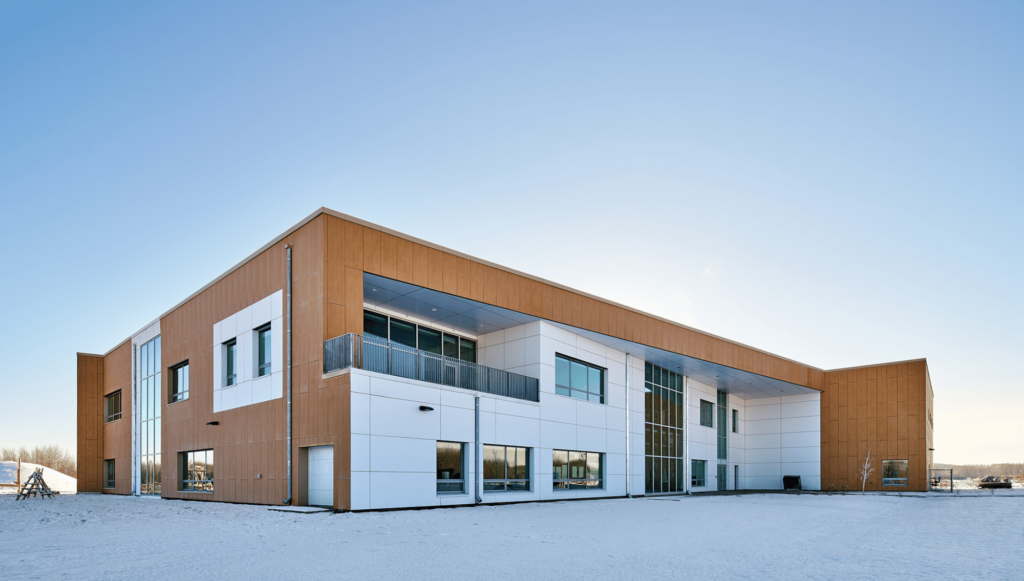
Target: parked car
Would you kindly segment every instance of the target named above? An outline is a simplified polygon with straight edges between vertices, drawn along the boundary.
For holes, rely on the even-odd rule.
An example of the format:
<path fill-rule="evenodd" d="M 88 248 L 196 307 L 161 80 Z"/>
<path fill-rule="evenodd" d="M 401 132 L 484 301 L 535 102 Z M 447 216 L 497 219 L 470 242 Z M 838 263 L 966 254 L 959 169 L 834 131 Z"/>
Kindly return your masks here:
<path fill-rule="evenodd" d="M 1012 488 L 1012 483 L 1010 478 L 1002 478 L 994 476 L 987 476 L 982 478 L 978 486 L 983 489 L 991 489 Z"/>

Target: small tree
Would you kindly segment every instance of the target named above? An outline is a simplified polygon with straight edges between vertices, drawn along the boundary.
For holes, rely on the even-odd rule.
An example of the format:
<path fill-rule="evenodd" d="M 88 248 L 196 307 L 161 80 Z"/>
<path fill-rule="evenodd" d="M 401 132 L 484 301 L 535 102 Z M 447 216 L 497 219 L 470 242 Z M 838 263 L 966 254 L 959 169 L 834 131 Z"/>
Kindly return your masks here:
<path fill-rule="evenodd" d="M 869 446 L 869 450 L 864 462 L 859 472 L 859 475 L 862 481 L 862 492 L 864 492 L 866 488 L 866 482 L 870 475 L 873 473 L 874 469 L 871 462 L 871 449 Z"/>

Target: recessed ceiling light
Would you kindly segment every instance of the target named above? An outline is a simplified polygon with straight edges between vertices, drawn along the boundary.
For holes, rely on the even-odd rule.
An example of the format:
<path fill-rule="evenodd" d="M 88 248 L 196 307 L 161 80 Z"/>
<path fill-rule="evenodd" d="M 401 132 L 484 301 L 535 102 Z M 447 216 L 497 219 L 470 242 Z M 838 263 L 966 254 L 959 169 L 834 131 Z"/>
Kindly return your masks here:
<path fill-rule="evenodd" d="M 378 290 L 376 289 L 370 289 L 374 292 L 375 292 Z"/>
<path fill-rule="evenodd" d="M 431 310 L 436 312 L 437 310 L 438 309 L 434 308 Z"/>

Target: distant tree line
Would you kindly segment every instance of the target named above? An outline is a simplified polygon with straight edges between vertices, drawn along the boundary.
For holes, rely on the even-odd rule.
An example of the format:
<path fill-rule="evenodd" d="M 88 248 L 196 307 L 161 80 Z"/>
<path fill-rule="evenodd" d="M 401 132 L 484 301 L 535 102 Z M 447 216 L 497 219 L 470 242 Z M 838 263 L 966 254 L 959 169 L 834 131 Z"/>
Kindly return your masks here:
<path fill-rule="evenodd" d="M 1010 477 L 1015 479 L 1024 479 L 1024 463 L 1012 463 L 981 465 L 961 465 L 941 464 L 935 463 L 932 468 L 939 469 L 953 469 L 953 474 L 954 478 L 981 478 L 988 475 L 1003 477 Z"/>
<path fill-rule="evenodd" d="M 69 476 L 77 478 L 77 463 L 75 455 L 69 451 L 57 445 L 49 445 L 47 446 L 37 446 L 31 449 L 23 447 L 19 449 L 11 448 L 0 448 L 0 461 L 16 461 L 20 458 L 21 462 L 36 464 L 55 470 Z"/>

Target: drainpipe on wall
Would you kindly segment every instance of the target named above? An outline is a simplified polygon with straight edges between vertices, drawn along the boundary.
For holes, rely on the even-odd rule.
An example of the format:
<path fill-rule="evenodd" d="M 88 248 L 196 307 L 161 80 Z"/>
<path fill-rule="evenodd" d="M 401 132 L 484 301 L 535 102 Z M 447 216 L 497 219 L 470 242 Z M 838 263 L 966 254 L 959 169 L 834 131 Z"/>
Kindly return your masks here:
<path fill-rule="evenodd" d="M 287 340 L 286 372 L 287 396 L 287 498 L 283 501 L 283 505 L 290 505 L 293 497 L 292 454 L 292 325 L 292 244 L 287 244 L 286 249 L 286 268 L 287 278 L 286 282 Z"/>
<path fill-rule="evenodd" d="M 138 398 L 137 365 L 137 352 L 138 348 L 132 340 L 132 428 L 131 482 L 131 494 L 138 496 L 140 491 L 136 485 L 136 478 L 139 473 L 137 465 L 138 433 L 135 427 L 139 424 L 138 419 Z"/>
<path fill-rule="evenodd" d="M 630 410 L 631 390 L 631 356 L 626 353 L 626 374 L 625 378 L 626 388 L 626 397 L 625 401 L 626 417 L 626 496 L 632 499 L 631 488 L 631 449 L 630 445 L 631 441 L 631 414 Z"/>
<path fill-rule="evenodd" d="M 684 375 L 684 447 L 685 451 L 684 460 L 684 484 L 686 494 L 690 494 L 691 481 L 690 438 L 691 426 L 689 422 L 690 394 L 689 378 Z"/>
<path fill-rule="evenodd" d="M 475 448 L 474 452 L 475 474 L 474 478 L 475 500 L 477 504 L 482 503 L 482 446 L 480 440 L 480 399 L 477 395 L 475 398 Z"/>

